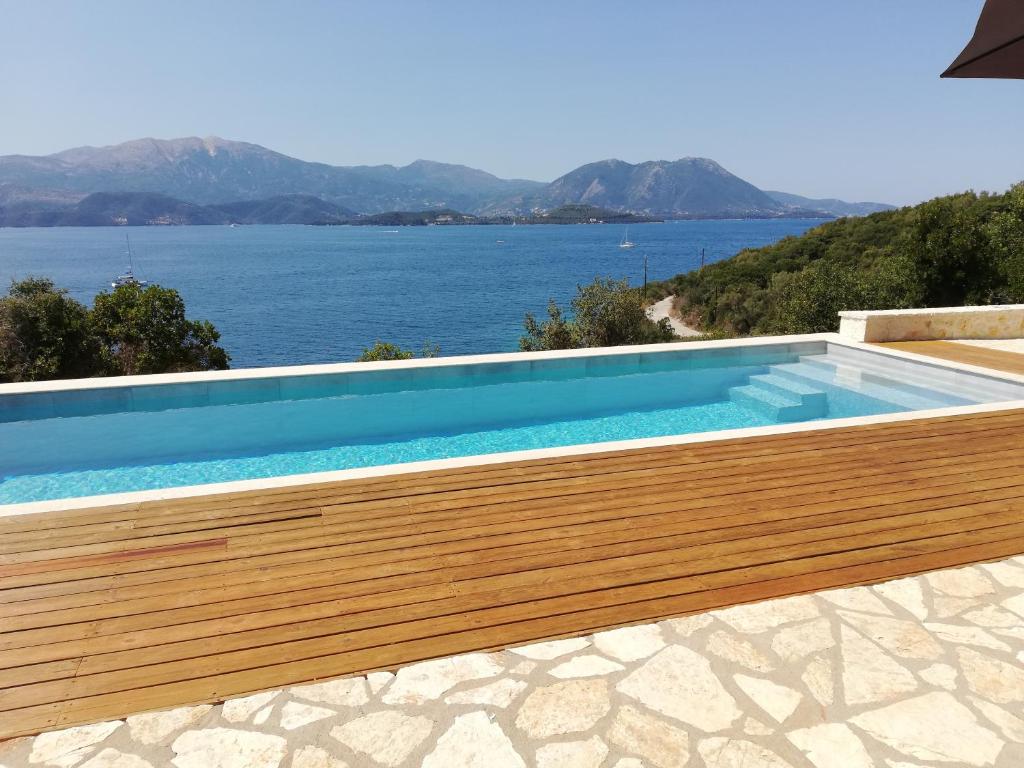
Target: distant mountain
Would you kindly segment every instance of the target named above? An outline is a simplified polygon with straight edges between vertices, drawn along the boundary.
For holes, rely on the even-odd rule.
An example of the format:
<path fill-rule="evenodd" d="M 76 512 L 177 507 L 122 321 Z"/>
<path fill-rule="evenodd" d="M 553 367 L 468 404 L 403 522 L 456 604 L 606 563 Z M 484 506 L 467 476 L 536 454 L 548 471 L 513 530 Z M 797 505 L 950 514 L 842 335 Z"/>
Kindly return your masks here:
<path fill-rule="evenodd" d="M 293 224 L 338 223 L 354 216 L 352 211 L 311 196 L 293 195 L 253 201 L 243 201 L 212 206 L 203 206 L 161 194 L 136 192 L 91 194 L 73 202 L 65 198 L 48 198 L 23 194 L 17 197 L 0 190 L 0 226 L 86 226 L 201 225 L 239 223 L 244 224 Z"/>
<path fill-rule="evenodd" d="M 312 195 L 352 210 L 368 213 L 402 209 L 455 207 L 466 210 L 478 210 L 494 201 L 545 186 L 537 181 L 505 180 L 468 167 L 421 161 L 399 168 L 390 165 L 341 167 L 302 161 L 253 144 L 222 139 L 194 137 L 170 140 L 142 139 L 108 147 L 81 147 L 42 157 L 14 155 L 0 157 L 0 185 L 61 190 L 84 195 L 100 191 L 157 193 L 201 204 L 218 204 L 295 194 Z"/>
<path fill-rule="evenodd" d="M 708 159 L 694 158 L 633 164 L 614 159 L 583 165 L 548 184 L 520 179 L 505 179 L 465 166 L 418 160 L 406 166 L 336 166 L 299 160 L 250 143 L 195 137 L 170 140 L 142 139 L 108 147 L 81 147 L 46 156 L 0 155 L 0 225 L 14 226 L 118 223 L 335 223 L 364 214 L 458 210 L 472 216 L 533 216 L 565 206 L 590 206 L 619 214 L 629 213 L 654 218 L 746 218 L 860 215 L 890 207 L 876 203 L 846 203 L 836 200 L 814 200 L 779 192 L 764 192 Z"/>
<path fill-rule="evenodd" d="M 713 160 L 702 158 L 685 158 L 675 161 L 649 161 L 636 165 L 614 159 L 584 165 L 557 179 L 541 191 L 504 201 L 488 209 L 487 213 L 551 208 L 566 204 L 585 204 L 618 211 L 625 211 L 672 218 L 754 218 L 793 215 L 794 211 L 778 202 L 753 185 L 730 173 Z"/>
<path fill-rule="evenodd" d="M 847 202 L 836 199 L 812 199 L 793 194 L 775 191 L 766 191 L 767 195 L 783 205 L 804 210 L 812 210 L 819 211 L 835 217 L 854 216 L 862 216 L 877 212 L 896 209 L 892 205 L 873 202 Z"/>

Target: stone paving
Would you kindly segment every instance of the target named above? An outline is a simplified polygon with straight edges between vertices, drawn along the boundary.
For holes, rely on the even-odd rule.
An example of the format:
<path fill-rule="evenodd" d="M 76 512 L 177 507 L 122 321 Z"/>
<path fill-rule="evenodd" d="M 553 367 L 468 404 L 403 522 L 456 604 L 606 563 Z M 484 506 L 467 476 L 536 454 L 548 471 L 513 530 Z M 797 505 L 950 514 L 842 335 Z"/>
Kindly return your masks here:
<path fill-rule="evenodd" d="M 647 768 L 909 768 L 963 766 L 1024 767 L 1024 557 L 998 563 L 945 571 L 888 583 L 783 599 L 492 653 L 476 653 L 353 678 L 332 680 L 234 699 L 215 706 L 194 706 L 53 732 L 0 745 L 2 766 L 56 766 L 60 768 L 401 768 Z"/>

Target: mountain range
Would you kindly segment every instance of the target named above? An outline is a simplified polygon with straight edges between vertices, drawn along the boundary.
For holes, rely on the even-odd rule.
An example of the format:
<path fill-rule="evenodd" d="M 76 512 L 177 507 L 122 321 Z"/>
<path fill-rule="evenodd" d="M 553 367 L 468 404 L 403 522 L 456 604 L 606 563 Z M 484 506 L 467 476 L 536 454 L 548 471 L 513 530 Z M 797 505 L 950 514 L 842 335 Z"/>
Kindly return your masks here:
<path fill-rule="evenodd" d="M 0 225 L 19 226 L 160 223 L 307 223 L 345 220 L 359 215 L 398 211 L 450 209 L 481 216 L 521 214 L 577 204 L 664 218 L 754 218 L 821 215 L 857 215 L 890 207 L 882 204 L 819 200 L 761 190 L 707 159 L 693 158 L 632 164 L 613 159 L 584 165 L 550 183 L 500 177 L 466 166 L 419 160 L 405 166 L 336 166 L 300 160 L 250 143 L 195 137 L 170 140 L 142 139 L 107 147 L 81 147 L 46 156 L 0 155 Z"/>

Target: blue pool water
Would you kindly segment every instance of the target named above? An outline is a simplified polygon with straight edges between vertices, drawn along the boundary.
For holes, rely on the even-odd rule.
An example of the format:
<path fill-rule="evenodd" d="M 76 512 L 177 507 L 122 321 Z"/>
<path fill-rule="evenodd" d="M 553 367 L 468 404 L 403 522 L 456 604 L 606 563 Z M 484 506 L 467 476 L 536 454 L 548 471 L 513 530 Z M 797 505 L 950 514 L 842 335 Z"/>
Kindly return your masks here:
<path fill-rule="evenodd" d="M 772 419 L 749 411 L 729 401 L 601 416 L 578 420 L 546 422 L 456 434 L 411 435 L 384 442 L 344 445 L 328 448 L 206 460 L 29 475 L 11 478 L 0 483 L 0 503 L 78 496 L 268 477 L 529 449 L 767 425 L 775 423 Z"/>
<path fill-rule="evenodd" d="M 1023 386 L 999 380 L 911 363 L 814 341 L 738 348 L 680 349 L 561 359 L 530 357 L 508 362 L 360 369 L 323 374 L 161 385 L 128 386 L 29 394 L 0 394 L 0 504 L 316 472 L 435 459 L 885 413 L 1024 398 Z"/>

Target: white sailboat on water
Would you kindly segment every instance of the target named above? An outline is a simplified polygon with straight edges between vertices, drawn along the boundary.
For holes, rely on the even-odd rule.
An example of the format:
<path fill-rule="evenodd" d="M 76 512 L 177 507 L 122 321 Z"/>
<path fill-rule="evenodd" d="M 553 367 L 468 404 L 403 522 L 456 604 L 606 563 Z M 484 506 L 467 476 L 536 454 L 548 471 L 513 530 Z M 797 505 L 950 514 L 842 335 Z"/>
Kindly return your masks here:
<path fill-rule="evenodd" d="M 622 240 L 619 245 L 620 248 L 627 249 L 635 247 L 635 243 L 629 240 L 628 233 L 628 226 L 627 226 Z"/>
<path fill-rule="evenodd" d="M 120 286 L 132 285 L 136 285 L 140 287 L 146 287 L 148 283 L 144 280 L 139 280 L 134 276 L 133 267 L 133 261 L 129 238 L 126 233 L 126 239 L 128 259 L 129 263 L 125 273 L 119 276 L 111 282 L 111 287 L 116 288 Z"/>

